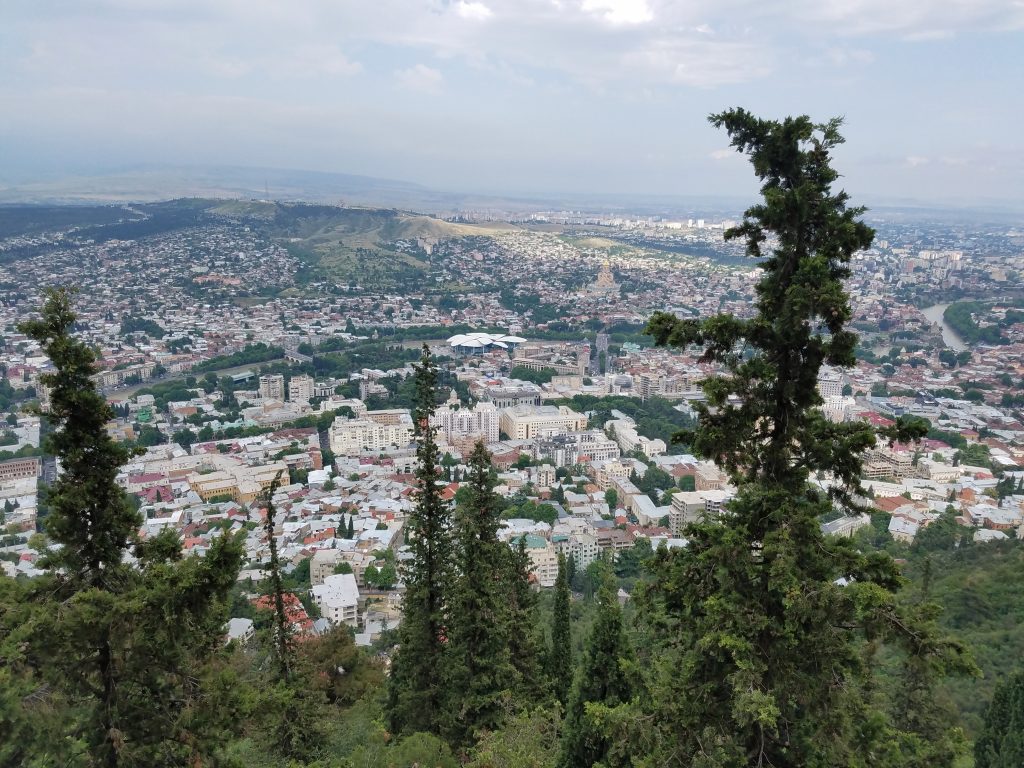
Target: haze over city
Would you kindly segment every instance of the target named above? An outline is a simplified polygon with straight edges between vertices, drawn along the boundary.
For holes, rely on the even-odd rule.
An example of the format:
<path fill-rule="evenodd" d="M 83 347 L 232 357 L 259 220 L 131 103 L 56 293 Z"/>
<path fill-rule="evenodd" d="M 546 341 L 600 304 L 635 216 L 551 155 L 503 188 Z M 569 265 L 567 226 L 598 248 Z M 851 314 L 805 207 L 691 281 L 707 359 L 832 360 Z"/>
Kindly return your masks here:
<path fill-rule="evenodd" d="M 845 115 L 848 145 L 837 152 L 848 190 L 874 204 L 902 202 L 1018 206 L 1024 195 L 1024 146 L 1020 130 L 1024 108 L 1016 94 L 1024 77 L 1024 8 L 1017 2 L 983 1 L 964 3 L 863 0 L 771 3 L 634 0 L 459 0 L 455 2 L 167 2 L 159 0 L 5 3 L 0 31 L 0 180 L 9 184 L 148 165 L 248 167 L 329 171 L 398 179 L 450 191 L 502 194 L 690 195 L 748 197 L 755 189 L 744 162 L 706 122 L 707 113 L 738 104 L 769 117 L 806 113 L 816 120 Z"/>

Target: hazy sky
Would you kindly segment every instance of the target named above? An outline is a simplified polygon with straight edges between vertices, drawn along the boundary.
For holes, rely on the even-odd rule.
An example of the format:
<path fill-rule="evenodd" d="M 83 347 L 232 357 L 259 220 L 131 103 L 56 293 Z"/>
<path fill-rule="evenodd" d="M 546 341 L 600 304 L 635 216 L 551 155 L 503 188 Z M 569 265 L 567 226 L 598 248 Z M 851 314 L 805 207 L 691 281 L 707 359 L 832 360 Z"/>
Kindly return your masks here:
<path fill-rule="evenodd" d="M 746 195 L 753 189 L 747 168 L 706 120 L 708 112 L 741 105 L 767 117 L 806 112 L 817 120 L 844 114 L 848 141 L 836 160 L 849 191 L 878 200 L 902 198 L 973 203 L 1024 202 L 1024 0 L 423 0 L 0 0 L 0 167 L 26 172 L 151 163 L 244 165 L 335 171 L 403 179 L 451 190 Z"/>

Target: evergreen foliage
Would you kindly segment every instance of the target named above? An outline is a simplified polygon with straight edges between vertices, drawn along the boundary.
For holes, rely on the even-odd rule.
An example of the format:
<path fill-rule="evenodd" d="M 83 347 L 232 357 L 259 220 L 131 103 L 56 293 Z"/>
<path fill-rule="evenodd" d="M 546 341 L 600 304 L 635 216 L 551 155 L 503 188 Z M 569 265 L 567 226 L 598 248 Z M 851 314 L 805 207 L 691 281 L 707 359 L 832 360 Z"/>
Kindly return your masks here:
<path fill-rule="evenodd" d="M 23 736 L 14 742 L 4 738 L 0 753 L 4 764 L 59 764 L 103 766 L 197 764 L 213 753 L 225 730 L 211 725 L 218 719 L 208 709 L 201 670 L 220 644 L 226 600 L 242 561 L 241 541 L 225 535 L 215 539 L 204 558 L 182 558 L 178 537 L 170 531 L 143 542 L 136 537 L 141 519 L 114 478 L 129 453 L 109 437 L 104 427 L 111 414 L 90 377 L 95 371 L 94 351 L 70 335 L 75 319 L 69 291 L 49 290 L 39 319 L 24 323 L 21 330 L 39 343 L 57 370 L 42 377 L 51 394 L 49 450 L 60 460 L 63 472 L 49 490 L 46 532 L 60 546 L 40 562 L 49 572 L 23 589 L 14 607 L 5 602 L 0 624 L 4 647 L 1 680 L 37 702 L 38 708 L 27 708 L 10 699 L 3 701 L 2 730 Z M 132 550 L 139 566 L 128 566 L 125 558 Z"/>
<path fill-rule="evenodd" d="M 293 653 L 291 623 L 286 614 L 283 583 L 275 533 L 275 511 L 272 499 L 281 483 L 278 475 L 264 493 L 265 512 L 264 529 L 267 537 L 270 554 L 269 570 L 267 582 L 267 591 L 273 605 L 273 630 L 275 655 L 281 681 L 285 683 L 290 681 Z"/>
<path fill-rule="evenodd" d="M 556 698 L 564 706 L 567 702 L 573 679 L 573 665 L 571 636 L 570 591 L 567 560 L 560 552 L 558 562 L 558 571 L 556 579 L 551 634 L 551 645 L 548 658 L 548 672 Z"/>
<path fill-rule="evenodd" d="M 612 745 L 614 736 L 597 715 L 601 708 L 612 708 L 629 701 L 633 693 L 630 669 L 632 650 L 625 635 L 615 583 L 608 565 L 601 562 L 601 585 L 597 594 L 597 613 L 572 690 L 567 709 L 561 752 L 558 763 L 559 768 L 588 768 L 604 761 Z"/>
<path fill-rule="evenodd" d="M 503 578 L 508 587 L 507 597 L 509 601 L 507 620 L 509 628 L 509 644 L 510 660 L 517 673 L 516 701 L 528 705 L 535 705 L 549 696 L 541 664 L 541 659 L 544 646 L 541 626 L 538 619 L 537 596 L 529 581 L 532 564 L 525 548 L 525 538 L 521 536 L 516 548 L 507 548 Z"/>
<path fill-rule="evenodd" d="M 1015 675 L 997 687 L 985 719 L 984 728 L 975 745 L 975 768 L 1015 768 L 1024 764 L 1024 672 L 1017 672 Z"/>
<path fill-rule="evenodd" d="M 393 659 L 388 694 L 388 715 L 392 731 L 406 733 L 421 731 L 438 733 L 442 727 L 446 676 L 446 590 L 450 582 L 452 557 L 450 505 L 442 498 L 438 477 L 440 457 L 433 428 L 428 423 L 435 408 L 437 389 L 437 370 L 425 343 L 420 360 L 415 367 L 416 400 L 413 414 L 418 463 L 416 474 L 415 506 L 407 521 L 407 531 L 412 557 L 403 570 L 403 580 L 406 586 L 403 604 L 403 619 L 398 632 L 400 645 Z"/>
<path fill-rule="evenodd" d="M 494 481 L 490 455 L 482 442 L 478 442 L 469 458 L 468 501 L 457 508 L 455 515 L 457 573 L 453 578 L 447 636 L 449 652 L 446 687 L 449 698 L 448 715 L 445 732 L 452 745 L 467 745 L 477 733 L 494 730 L 501 722 L 510 693 L 516 684 L 516 670 L 510 658 L 510 635 L 521 628 L 510 626 L 508 613 L 510 584 L 504 578 L 509 547 L 497 539 L 499 498 L 493 491 Z"/>
<path fill-rule="evenodd" d="M 703 361 L 719 363 L 727 373 L 705 380 L 706 404 L 698 404 L 699 426 L 688 438 L 694 452 L 728 470 L 739 491 L 718 522 L 700 522 L 687 528 L 688 547 L 656 554 L 653 581 L 645 602 L 654 672 L 649 699 L 635 708 L 655 723 L 644 741 L 651 765 L 751 766 L 905 765 L 882 748 L 898 740 L 868 698 L 865 653 L 872 643 L 885 638 L 927 661 L 930 674 L 966 668 L 961 649 L 899 611 L 895 598 L 901 576 L 889 555 L 859 553 L 848 540 L 822 537 L 818 521 L 838 503 L 850 505 L 859 483 L 861 453 L 876 442 L 872 428 L 860 423 L 832 424 L 822 416 L 816 382 L 821 365 L 851 366 L 857 337 L 845 327 L 852 313 L 843 284 L 851 255 L 872 243 L 873 231 L 858 219 L 863 209 L 847 207 L 847 194 L 831 190 L 838 176 L 829 163 L 831 149 L 842 142 L 839 119 L 816 125 L 805 116 L 769 122 L 738 108 L 711 117 L 711 122 L 728 130 L 734 147 L 748 154 L 762 186 L 763 202 L 748 209 L 741 224 L 725 233 L 728 239 L 745 238 L 748 256 L 757 258 L 764 274 L 756 287 L 755 316 L 745 321 L 728 315 L 685 321 L 666 313 L 655 314 L 648 327 L 659 345 L 704 347 Z M 899 422 L 887 435 L 891 440 L 920 438 L 924 428 Z M 829 472 L 837 484 L 826 494 L 807 482 L 816 472 Z"/>

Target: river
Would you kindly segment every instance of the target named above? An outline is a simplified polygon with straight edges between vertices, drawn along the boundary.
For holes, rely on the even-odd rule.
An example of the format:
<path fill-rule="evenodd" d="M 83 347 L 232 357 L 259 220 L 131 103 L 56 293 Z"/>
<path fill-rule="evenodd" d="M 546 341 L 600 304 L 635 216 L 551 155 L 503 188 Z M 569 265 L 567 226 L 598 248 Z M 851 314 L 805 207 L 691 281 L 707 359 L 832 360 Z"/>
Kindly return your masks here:
<path fill-rule="evenodd" d="M 932 305 L 921 311 L 930 322 L 940 324 L 942 337 L 945 344 L 952 349 L 958 352 L 966 350 L 967 346 L 962 339 L 944 320 L 944 312 L 950 303 Z"/>

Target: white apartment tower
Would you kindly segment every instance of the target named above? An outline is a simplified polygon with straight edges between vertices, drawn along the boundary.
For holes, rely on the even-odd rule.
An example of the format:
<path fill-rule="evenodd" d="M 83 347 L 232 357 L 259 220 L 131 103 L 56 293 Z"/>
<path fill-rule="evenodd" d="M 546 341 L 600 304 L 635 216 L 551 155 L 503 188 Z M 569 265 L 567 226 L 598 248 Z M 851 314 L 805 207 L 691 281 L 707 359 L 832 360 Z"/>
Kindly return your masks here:
<path fill-rule="evenodd" d="M 268 399 L 284 401 L 285 397 L 285 391 L 284 376 L 281 374 L 269 374 L 259 376 L 259 395 L 261 399 Z"/>

